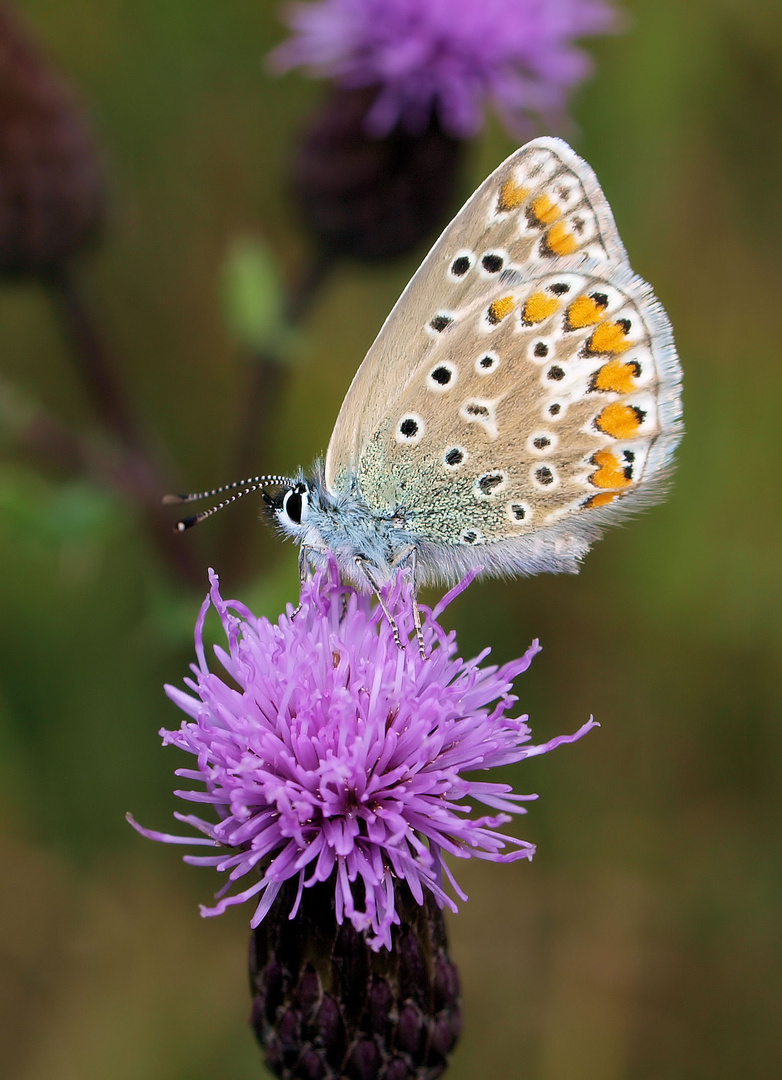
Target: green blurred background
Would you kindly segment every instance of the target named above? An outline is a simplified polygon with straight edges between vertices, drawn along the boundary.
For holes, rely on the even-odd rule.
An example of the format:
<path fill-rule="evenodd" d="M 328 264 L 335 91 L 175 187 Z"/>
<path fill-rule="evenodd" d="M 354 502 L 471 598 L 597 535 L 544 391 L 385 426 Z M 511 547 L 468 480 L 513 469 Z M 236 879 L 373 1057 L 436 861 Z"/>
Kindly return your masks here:
<path fill-rule="evenodd" d="M 540 848 L 533 864 L 458 866 L 471 900 L 449 924 L 454 956 L 462 971 L 466 1028 L 448 1076 L 572 1080 L 778 1076 L 780 993 L 780 819 L 782 591 L 780 573 L 782 202 L 782 6 L 775 0 L 634 0 L 625 35 L 593 42 L 596 75 L 575 100 L 573 143 L 598 172 L 636 270 L 653 283 L 672 320 L 685 373 L 686 435 L 669 501 L 601 541 L 578 576 L 475 585 L 448 613 L 467 655 L 490 642 L 505 660 L 539 635 L 545 650 L 518 688 L 538 740 L 575 729 L 592 712 L 603 726 L 582 742 L 509 771 L 516 788 L 542 794 L 519 829 Z M 196 906 L 215 891 L 211 873 L 182 866 L 179 851 L 144 842 L 123 821 L 128 809 L 150 827 L 169 828 L 176 753 L 159 747 L 158 728 L 180 722 L 161 685 L 181 681 L 192 654 L 192 625 L 204 590 L 174 586 L 155 556 L 136 511 L 88 482 L 38 467 L 6 438 L 0 466 L 0 836 L 5 884 L 0 895 L 0 1060 L 13 1080 L 252 1078 L 263 1073 L 249 1027 L 245 960 L 249 909 L 202 921 Z M 292 277 L 309 253 L 286 194 L 286 157 L 320 86 L 298 76 L 268 77 L 261 58 L 283 35 L 274 4 L 265 0 L 26 0 L 18 5 L 35 33 L 82 93 L 103 143 L 113 196 L 105 243 L 83 265 L 86 289 L 119 358 L 130 398 L 185 490 L 231 480 L 234 432 L 249 376 L 247 351 L 230 336 L 221 304 L 221 267 L 238 236 L 267 239 Z M 323 451 L 349 379 L 423 251 L 386 268 L 341 267 L 324 289 L 299 340 L 277 412 L 259 439 L 261 472 L 288 471 Z M 80 429 L 95 424 L 43 288 L 25 283 L 0 287 L 3 378 Z M 239 506 L 185 541 L 204 566 L 238 531 L 254 539 L 250 563 L 218 562 L 224 587 L 273 616 L 296 594 L 295 553 L 265 532 L 254 506 Z M 495 125 L 469 151 L 464 196 L 515 146 Z"/>

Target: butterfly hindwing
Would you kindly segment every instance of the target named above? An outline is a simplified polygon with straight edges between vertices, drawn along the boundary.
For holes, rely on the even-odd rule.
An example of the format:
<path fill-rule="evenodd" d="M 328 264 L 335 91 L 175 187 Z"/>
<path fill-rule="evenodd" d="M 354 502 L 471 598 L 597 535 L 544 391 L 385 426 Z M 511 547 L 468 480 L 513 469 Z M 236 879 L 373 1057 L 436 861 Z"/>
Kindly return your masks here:
<path fill-rule="evenodd" d="M 656 309 L 645 285 L 626 270 L 606 275 L 607 264 L 588 263 L 577 268 L 507 285 L 499 297 L 455 311 L 453 321 L 413 371 L 404 392 L 392 400 L 373 437 L 360 446 L 357 470 L 365 499 L 376 508 L 409 507 L 408 526 L 417 537 L 445 543 L 504 540 L 556 525 L 563 517 L 613 507 L 612 515 L 631 507 L 633 500 L 648 497 L 651 453 L 661 440 L 670 443 L 679 430 L 660 405 L 660 389 L 669 377 Z M 492 324 L 491 308 L 508 312 Z M 659 478 L 661 464 L 656 456 L 652 473 Z"/>

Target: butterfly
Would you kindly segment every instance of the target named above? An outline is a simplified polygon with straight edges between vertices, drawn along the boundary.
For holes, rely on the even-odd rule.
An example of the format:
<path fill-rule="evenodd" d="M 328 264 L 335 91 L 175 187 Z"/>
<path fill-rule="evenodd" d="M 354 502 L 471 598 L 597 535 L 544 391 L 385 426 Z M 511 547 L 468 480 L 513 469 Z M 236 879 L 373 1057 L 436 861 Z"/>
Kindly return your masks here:
<path fill-rule="evenodd" d="M 260 488 L 281 530 L 300 544 L 300 567 L 329 553 L 352 581 L 377 593 L 400 566 L 410 566 L 414 586 L 454 582 L 478 566 L 482 574 L 498 576 L 577 571 L 580 560 L 605 528 L 662 497 L 681 435 L 681 371 L 668 318 L 649 285 L 632 272 L 609 205 L 590 166 L 561 139 L 542 136 L 519 148 L 483 182 L 436 242 L 389 315 L 356 374 L 339 412 L 324 461 L 293 477 L 263 475 L 183 500 L 244 487 L 234 498 Z M 182 530 L 214 511 L 180 521 Z"/>

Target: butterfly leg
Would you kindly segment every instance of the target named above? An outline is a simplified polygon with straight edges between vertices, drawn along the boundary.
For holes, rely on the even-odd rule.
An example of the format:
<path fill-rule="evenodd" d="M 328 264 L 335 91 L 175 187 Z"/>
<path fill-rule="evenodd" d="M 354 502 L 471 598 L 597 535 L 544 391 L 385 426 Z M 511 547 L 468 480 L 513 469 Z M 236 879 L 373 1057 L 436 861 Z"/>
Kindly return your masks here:
<path fill-rule="evenodd" d="M 355 564 L 361 570 L 372 589 L 385 616 L 388 622 L 391 627 L 396 645 L 401 649 L 403 645 L 397 624 L 381 593 L 379 584 L 375 576 L 370 563 L 367 559 L 362 556 L 355 556 Z"/>
<path fill-rule="evenodd" d="M 416 638 L 422 659 L 426 659 L 426 653 L 423 635 L 420 611 L 417 602 L 416 557 L 416 550 L 415 546 L 410 546 L 395 559 L 393 564 L 402 568 L 410 567 L 412 583 L 412 608 Z"/>
<path fill-rule="evenodd" d="M 298 559 L 298 566 L 300 581 L 302 585 L 306 579 L 308 572 L 308 567 L 309 553 L 315 549 L 303 545 L 299 548 Z M 299 602 L 293 613 L 292 618 L 295 618 L 301 609 L 301 605 Z"/>

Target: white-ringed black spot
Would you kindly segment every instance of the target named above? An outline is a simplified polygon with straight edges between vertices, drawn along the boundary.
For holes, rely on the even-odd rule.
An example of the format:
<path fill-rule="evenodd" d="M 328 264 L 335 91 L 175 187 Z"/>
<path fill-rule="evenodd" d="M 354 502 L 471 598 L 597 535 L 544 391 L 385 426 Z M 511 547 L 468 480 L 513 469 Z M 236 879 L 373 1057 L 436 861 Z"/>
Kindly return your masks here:
<path fill-rule="evenodd" d="M 421 417 L 415 414 L 407 414 L 400 419 L 395 433 L 396 441 L 402 444 L 413 445 L 419 443 L 424 433 L 425 426 Z"/>
<path fill-rule="evenodd" d="M 552 452 L 557 446 L 559 442 L 559 436 L 553 432 L 543 429 L 541 430 L 533 431 L 527 439 L 527 448 L 532 454 L 544 456 Z"/>
<path fill-rule="evenodd" d="M 570 291 L 570 285 L 564 282 L 557 282 L 548 286 L 549 291 L 556 295 L 564 295 Z"/>
<path fill-rule="evenodd" d="M 535 343 L 534 348 L 534 354 L 536 357 L 543 358 L 547 357 L 549 352 L 549 346 L 544 342 L 540 341 Z"/>
<path fill-rule="evenodd" d="M 551 469 L 545 466 L 541 466 L 535 470 L 534 476 L 537 483 L 543 486 L 549 486 L 554 483 L 554 475 Z"/>
<path fill-rule="evenodd" d="M 452 363 L 440 363 L 429 374 L 427 381 L 427 385 L 430 390 L 440 393 L 451 389 L 455 384 L 457 376 L 457 370 Z"/>
<path fill-rule="evenodd" d="M 451 447 L 444 453 L 443 462 L 446 467 L 454 469 L 459 467 L 467 458 L 467 453 L 462 447 Z"/>
<path fill-rule="evenodd" d="M 453 321 L 453 319 L 443 314 L 438 314 L 432 318 L 429 325 L 436 333 L 442 333 Z"/>
<path fill-rule="evenodd" d="M 496 370 L 499 363 L 499 356 L 494 352 L 489 351 L 480 355 L 475 362 L 475 370 L 480 375 L 486 375 Z"/>
<path fill-rule="evenodd" d="M 450 269 L 452 274 L 456 277 L 463 277 L 471 268 L 472 263 L 470 257 L 467 255 L 463 254 L 456 257 L 452 263 Z"/>
<path fill-rule="evenodd" d="M 478 542 L 482 539 L 482 534 L 477 529 L 469 528 L 462 531 L 460 539 L 463 543 L 470 544 L 474 544 Z"/>
<path fill-rule="evenodd" d="M 489 471 L 478 477 L 475 483 L 474 490 L 475 494 L 480 498 L 490 498 L 496 496 L 504 487 L 507 481 L 507 475 L 501 470 L 494 470 Z"/>
<path fill-rule="evenodd" d="M 557 403 L 553 403 L 548 407 L 548 411 L 551 416 L 557 416 L 561 411 L 561 404 Z"/>
<path fill-rule="evenodd" d="M 495 412 L 496 402 L 490 399 L 470 398 L 463 403 L 459 411 L 461 418 L 468 423 L 477 423 L 481 425 L 489 438 L 493 440 L 498 437 L 498 430 Z"/>
<path fill-rule="evenodd" d="M 502 270 L 504 264 L 504 260 L 503 256 L 495 252 L 487 252 L 481 259 L 482 268 L 489 274 L 495 274 Z"/>
<path fill-rule="evenodd" d="M 525 504 L 517 502 L 510 502 L 507 508 L 508 516 L 512 522 L 518 523 L 525 520 L 528 515 L 528 508 Z"/>
<path fill-rule="evenodd" d="M 547 372 L 547 379 L 555 381 L 561 381 L 565 376 L 564 370 L 559 365 L 552 365 Z"/>

